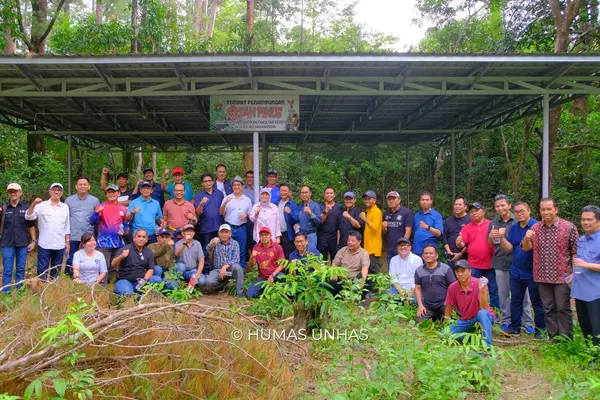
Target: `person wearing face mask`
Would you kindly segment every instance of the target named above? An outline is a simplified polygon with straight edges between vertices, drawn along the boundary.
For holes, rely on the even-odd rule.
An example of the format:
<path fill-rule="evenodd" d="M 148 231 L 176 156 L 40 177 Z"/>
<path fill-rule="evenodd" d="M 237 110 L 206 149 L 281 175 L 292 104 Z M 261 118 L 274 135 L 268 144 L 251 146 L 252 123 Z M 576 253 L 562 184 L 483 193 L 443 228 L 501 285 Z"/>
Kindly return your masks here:
<path fill-rule="evenodd" d="M 262 188 L 260 191 L 259 202 L 253 206 L 250 214 L 250 218 L 254 224 L 254 234 L 253 236 L 256 243 L 260 243 L 260 230 L 264 227 L 268 227 L 273 236 L 273 240 L 277 243 L 280 243 L 281 231 L 281 227 L 280 216 L 278 207 L 270 201 L 271 196 L 269 188 Z"/>
<path fill-rule="evenodd" d="M 279 264 L 279 261 L 285 259 L 285 255 L 281 246 L 272 240 L 272 234 L 270 228 L 266 226 L 259 229 L 259 242 L 253 248 L 250 260 L 248 266 L 258 265 L 258 279 L 249 286 L 247 291 L 246 296 L 250 298 L 256 298 L 260 296 L 264 289 L 261 283 L 266 280 L 269 284 L 273 284 L 280 279 L 284 266 Z"/>
<path fill-rule="evenodd" d="M 411 252 L 411 243 L 409 239 L 402 237 L 397 241 L 397 255 L 390 260 L 389 271 L 392 286 L 387 293 L 394 295 L 400 295 L 405 298 L 414 296 L 415 281 L 414 279 L 415 271 L 423 264 L 423 260 Z"/>
<path fill-rule="evenodd" d="M 104 280 L 107 274 L 107 265 L 103 254 L 96 250 L 97 241 L 92 233 L 86 232 L 81 237 L 80 249 L 74 254 L 73 263 L 73 279 L 75 283 L 83 283 L 87 285 L 101 284 Z"/>

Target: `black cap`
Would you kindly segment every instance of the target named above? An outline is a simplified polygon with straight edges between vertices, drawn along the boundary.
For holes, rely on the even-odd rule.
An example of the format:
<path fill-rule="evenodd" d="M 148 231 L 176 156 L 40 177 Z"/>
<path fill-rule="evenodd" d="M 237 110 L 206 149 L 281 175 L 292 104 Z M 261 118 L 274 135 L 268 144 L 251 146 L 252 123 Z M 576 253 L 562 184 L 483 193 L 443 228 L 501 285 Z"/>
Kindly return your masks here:
<path fill-rule="evenodd" d="M 410 240 L 404 237 L 399 238 L 396 244 L 397 246 L 402 243 L 406 243 L 411 244 Z"/>
<path fill-rule="evenodd" d="M 471 265 L 470 264 L 467 260 L 461 259 L 456 262 L 454 268 L 459 268 L 471 269 Z"/>
<path fill-rule="evenodd" d="M 124 172 L 120 172 L 122 173 L 117 174 L 117 179 L 121 178 L 122 177 L 126 179 L 128 179 L 128 174 Z"/>
<path fill-rule="evenodd" d="M 154 170 L 151 168 L 146 168 L 143 170 L 143 174 L 144 174 L 149 171 L 150 173 L 151 171 L 154 175 Z"/>
<path fill-rule="evenodd" d="M 484 210 L 484 208 L 482 204 L 478 202 L 476 202 L 471 204 L 470 204 L 468 208 L 468 211 L 470 211 L 474 208 L 482 210 Z"/>

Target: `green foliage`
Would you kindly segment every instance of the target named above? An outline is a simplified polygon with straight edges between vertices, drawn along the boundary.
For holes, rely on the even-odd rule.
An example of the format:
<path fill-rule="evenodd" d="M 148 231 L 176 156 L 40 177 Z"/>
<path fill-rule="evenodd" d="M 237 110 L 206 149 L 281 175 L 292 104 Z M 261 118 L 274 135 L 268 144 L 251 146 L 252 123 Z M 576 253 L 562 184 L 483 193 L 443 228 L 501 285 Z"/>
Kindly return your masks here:
<path fill-rule="evenodd" d="M 85 370 L 66 372 L 59 370 L 52 370 L 45 373 L 30 383 L 25 390 L 23 398 L 24 400 L 45 398 L 44 387 L 51 387 L 53 391 L 52 399 L 57 400 L 65 400 L 74 397 L 80 400 L 91 400 L 94 396 L 93 390 L 102 393 L 95 385 L 95 377 L 94 370 L 90 369 Z"/>
<path fill-rule="evenodd" d="M 92 333 L 87 329 L 81 320 L 83 316 L 91 312 L 95 305 L 89 305 L 80 298 L 78 298 L 78 304 L 71 304 L 71 313 L 69 314 L 55 326 L 43 329 L 40 342 L 43 348 L 52 345 L 58 347 L 70 343 L 74 343 L 83 334 L 87 336 L 91 342 L 94 340 Z"/>

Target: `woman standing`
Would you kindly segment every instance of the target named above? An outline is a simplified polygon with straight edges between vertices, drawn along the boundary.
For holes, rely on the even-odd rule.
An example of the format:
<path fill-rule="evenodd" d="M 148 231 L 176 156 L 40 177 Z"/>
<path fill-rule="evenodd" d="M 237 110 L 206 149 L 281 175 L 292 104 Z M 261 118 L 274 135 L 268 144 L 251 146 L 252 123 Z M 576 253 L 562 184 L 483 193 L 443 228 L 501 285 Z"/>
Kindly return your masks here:
<path fill-rule="evenodd" d="M 107 265 L 104 255 L 96 249 L 97 242 L 93 234 L 87 232 L 82 235 L 80 249 L 74 254 L 73 263 L 73 280 L 77 283 L 84 283 L 90 285 L 103 283 L 102 282 L 107 274 Z"/>

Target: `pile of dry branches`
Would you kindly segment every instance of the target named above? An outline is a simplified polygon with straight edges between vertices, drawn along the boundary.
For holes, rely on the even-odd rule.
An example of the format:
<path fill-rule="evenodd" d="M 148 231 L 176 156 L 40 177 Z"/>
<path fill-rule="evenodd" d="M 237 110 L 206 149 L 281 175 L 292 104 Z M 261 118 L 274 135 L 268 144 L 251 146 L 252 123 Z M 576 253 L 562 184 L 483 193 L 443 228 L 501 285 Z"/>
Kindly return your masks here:
<path fill-rule="evenodd" d="M 212 397 L 221 399 L 232 398 L 287 398 L 291 396 L 298 379 L 308 378 L 307 354 L 304 348 L 292 342 L 277 340 L 232 340 L 232 330 L 245 331 L 258 328 L 257 321 L 244 313 L 243 307 L 221 307 L 192 302 L 174 304 L 160 294 L 149 292 L 138 301 L 131 299 L 118 305 L 113 296 L 106 288 L 96 286 L 92 288 L 73 284 L 69 279 L 59 278 L 20 299 L 13 308 L 0 309 L 0 391 L 20 396 L 30 382 L 48 370 L 94 370 L 95 384 L 103 393 L 97 397 L 142 398 L 183 398 L 198 399 Z M 50 342 L 42 339 L 45 328 L 55 327 L 68 316 L 78 313 L 72 309 L 73 304 L 86 305 L 78 317 L 92 335 L 93 340 L 82 331 L 74 330 Z M 73 367 L 65 359 L 74 354 L 81 354 Z M 45 390 L 52 390 L 49 384 Z"/>

